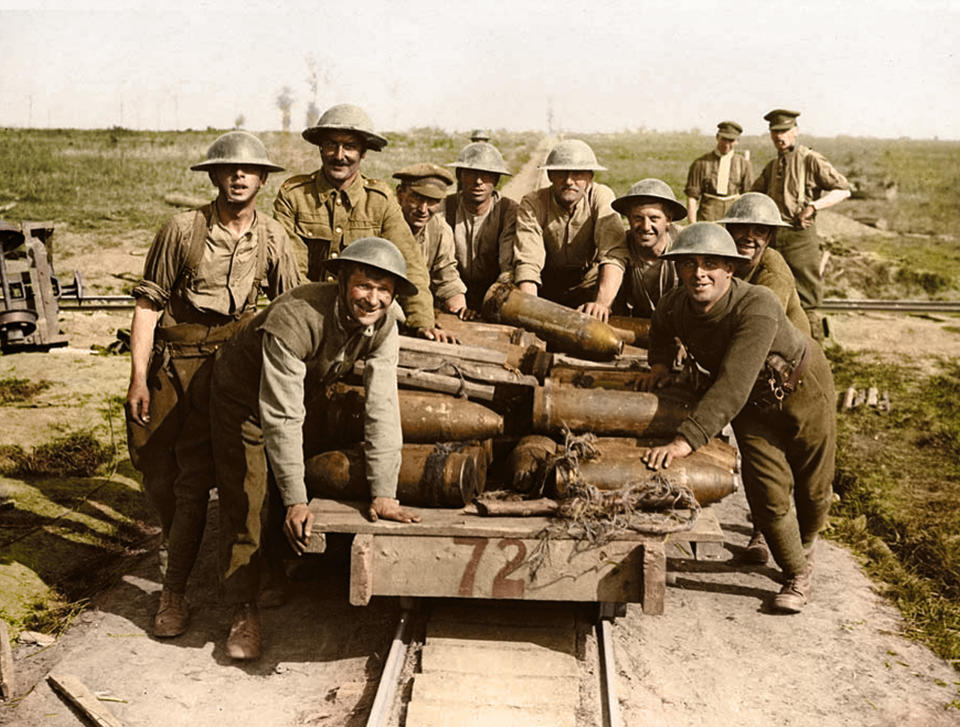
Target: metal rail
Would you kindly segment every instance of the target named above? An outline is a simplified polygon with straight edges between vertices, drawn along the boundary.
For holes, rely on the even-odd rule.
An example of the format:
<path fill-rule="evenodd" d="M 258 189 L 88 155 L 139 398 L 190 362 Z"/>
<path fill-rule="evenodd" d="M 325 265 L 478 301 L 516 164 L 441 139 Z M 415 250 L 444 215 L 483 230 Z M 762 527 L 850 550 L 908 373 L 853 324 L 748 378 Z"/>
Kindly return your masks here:
<path fill-rule="evenodd" d="M 400 673 L 404 662 L 406 651 L 405 632 L 410 619 L 411 611 L 405 609 L 401 614 L 395 634 L 383 669 L 369 717 L 366 723 L 367 727 L 381 727 L 386 724 L 392 707 Z"/>
<path fill-rule="evenodd" d="M 623 727 L 615 686 L 616 670 L 611 632 L 612 622 L 605 618 L 601 618 L 596 626 L 598 642 L 601 689 L 601 702 L 604 727 Z"/>

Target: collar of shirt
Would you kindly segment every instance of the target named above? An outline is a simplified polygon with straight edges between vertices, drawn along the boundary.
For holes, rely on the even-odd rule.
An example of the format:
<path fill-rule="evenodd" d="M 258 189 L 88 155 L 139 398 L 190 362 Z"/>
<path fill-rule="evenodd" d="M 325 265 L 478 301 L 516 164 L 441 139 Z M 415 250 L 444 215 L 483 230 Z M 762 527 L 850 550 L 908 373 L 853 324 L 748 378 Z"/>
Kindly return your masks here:
<path fill-rule="evenodd" d="M 256 210 L 254 209 L 253 219 L 249 227 L 240 237 L 235 238 L 233 233 L 224 223 L 221 219 L 219 213 L 218 205 L 214 201 L 211 205 L 213 213 L 210 222 L 218 225 L 222 228 L 229 234 L 231 238 L 238 240 L 247 237 L 252 236 L 257 227 L 258 217 Z"/>
<path fill-rule="evenodd" d="M 316 186 L 319 197 L 323 200 L 329 199 L 333 202 L 339 194 L 341 198 L 346 198 L 351 208 L 357 205 L 363 193 L 365 182 L 365 178 L 362 173 L 358 173 L 347 187 L 342 189 L 338 189 L 331 184 L 321 168 L 316 174 Z"/>
<path fill-rule="evenodd" d="M 718 150 L 719 149 L 714 148 L 713 153 L 718 159 L 722 159 L 726 156 L 730 156 L 734 154 L 735 153 L 733 149 L 732 149 L 725 155 L 720 154 Z"/>

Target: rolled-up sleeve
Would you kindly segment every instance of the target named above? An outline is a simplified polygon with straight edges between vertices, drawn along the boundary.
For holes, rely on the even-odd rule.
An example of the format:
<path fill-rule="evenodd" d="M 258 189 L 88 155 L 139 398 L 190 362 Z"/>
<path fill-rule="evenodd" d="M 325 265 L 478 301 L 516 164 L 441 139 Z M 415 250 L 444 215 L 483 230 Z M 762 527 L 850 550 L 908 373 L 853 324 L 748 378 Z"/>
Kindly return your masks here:
<path fill-rule="evenodd" d="M 395 497 L 402 456 L 402 435 L 397 386 L 397 368 L 399 356 L 399 341 L 397 327 L 391 324 L 389 331 L 383 340 L 372 350 L 365 360 L 363 377 L 365 390 L 364 435 L 364 451 L 366 466 L 366 475 L 372 497 Z"/>
<path fill-rule="evenodd" d="M 177 281 L 182 261 L 187 253 L 184 247 L 187 243 L 184 232 L 176 217 L 168 221 L 157 234 L 148 251 L 144 266 L 143 276 L 131 293 L 136 298 L 143 297 L 149 300 L 159 309 L 164 308 Z"/>
<path fill-rule="evenodd" d="M 527 195 L 522 199 L 517 213 L 516 232 L 514 240 L 514 283 L 531 282 L 541 285 L 541 272 L 546 262 L 546 253 L 543 238 L 543 230 L 538 219 L 538 197 L 535 193 Z"/>
<path fill-rule="evenodd" d="M 263 363 L 260 381 L 259 408 L 266 450 L 284 506 L 308 502 L 307 492 L 304 480 L 304 465 L 302 439 L 302 428 L 305 416 L 304 397 L 304 380 L 306 373 L 306 364 L 294 355 L 273 335 L 265 331 L 262 340 Z"/>

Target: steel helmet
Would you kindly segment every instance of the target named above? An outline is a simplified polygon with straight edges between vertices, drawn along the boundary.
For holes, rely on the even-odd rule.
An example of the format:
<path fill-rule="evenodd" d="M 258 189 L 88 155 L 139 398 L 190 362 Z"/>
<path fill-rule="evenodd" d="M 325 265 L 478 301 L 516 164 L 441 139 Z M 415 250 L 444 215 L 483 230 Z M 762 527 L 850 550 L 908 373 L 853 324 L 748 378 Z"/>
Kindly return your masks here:
<path fill-rule="evenodd" d="M 652 178 L 646 178 L 633 184 L 625 195 L 619 197 L 612 202 L 612 208 L 624 215 L 628 214 L 635 201 L 640 198 L 650 198 L 663 203 L 669 209 L 672 221 L 680 220 L 686 217 L 687 209 L 682 203 L 678 202 L 672 188 L 660 179 Z"/>
<path fill-rule="evenodd" d="M 676 258 L 691 255 L 713 256 L 724 257 L 739 260 L 750 260 L 752 256 L 740 254 L 732 237 L 728 231 L 718 224 L 711 222 L 698 222 L 683 228 L 671 249 L 660 256 L 664 258 Z"/>
<path fill-rule="evenodd" d="M 344 248 L 338 257 L 327 259 L 324 263 L 329 272 L 336 273 L 346 263 L 358 263 L 378 269 L 390 274 L 396 278 L 396 291 L 397 295 L 412 296 L 418 292 L 418 288 L 406 276 L 406 262 L 401 252 L 392 242 L 380 237 L 364 237 L 356 240 Z"/>
<path fill-rule="evenodd" d="M 446 166 L 461 169 L 469 169 L 493 173 L 510 175 L 502 156 L 495 146 L 489 143 L 481 141 L 470 143 L 459 152 L 455 162 L 446 164 Z"/>
<path fill-rule="evenodd" d="M 379 152 L 389 142 L 386 138 L 373 132 L 373 123 L 365 111 L 356 105 L 348 104 L 339 104 L 329 108 L 321 115 L 316 125 L 308 128 L 302 132 L 302 137 L 309 142 L 319 146 L 326 131 L 342 131 L 355 133 L 362 136 L 367 147 Z"/>
<path fill-rule="evenodd" d="M 484 141 L 488 141 L 491 137 L 489 130 L 483 129 L 476 129 L 472 131 L 470 137 L 472 142 Z"/>
<path fill-rule="evenodd" d="M 589 145 L 579 139 L 568 139 L 559 142 L 549 153 L 545 163 L 538 168 L 547 171 L 603 171 L 607 169 L 599 164 L 593 151 Z"/>
<path fill-rule="evenodd" d="M 219 136 L 208 149 L 206 160 L 190 167 L 193 171 L 207 171 L 216 165 L 235 165 L 258 166 L 269 172 L 284 171 L 283 167 L 272 163 L 268 158 L 266 148 L 259 138 L 247 131 L 232 131 Z"/>
<path fill-rule="evenodd" d="M 780 212 L 775 202 L 766 194 L 755 192 L 749 192 L 744 194 L 731 205 L 723 219 L 717 220 L 717 224 L 756 224 L 777 227 L 791 227 L 791 225 L 782 221 Z"/>

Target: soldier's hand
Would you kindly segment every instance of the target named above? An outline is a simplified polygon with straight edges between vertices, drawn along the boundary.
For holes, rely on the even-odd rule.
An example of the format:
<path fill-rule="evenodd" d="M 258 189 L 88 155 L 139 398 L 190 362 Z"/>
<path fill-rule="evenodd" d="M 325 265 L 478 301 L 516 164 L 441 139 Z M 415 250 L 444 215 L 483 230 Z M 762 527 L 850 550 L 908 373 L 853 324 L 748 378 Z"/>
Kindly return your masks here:
<path fill-rule="evenodd" d="M 298 556 L 305 552 L 311 536 L 314 517 L 307 504 L 299 503 L 287 507 L 283 528 L 286 538 Z"/>
<path fill-rule="evenodd" d="M 611 308 L 605 304 L 595 301 L 580 305 L 577 310 L 583 312 L 592 317 L 607 322 L 611 313 Z"/>
<path fill-rule="evenodd" d="M 421 521 L 420 517 L 412 512 L 401 507 L 398 500 L 394 498 L 380 497 L 373 497 L 371 503 L 368 514 L 371 521 L 374 522 L 381 518 L 388 520 L 408 523 Z"/>
<path fill-rule="evenodd" d="M 667 469 L 674 460 L 688 455 L 692 452 L 692 448 L 688 442 L 683 437 L 677 436 L 670 443 L 650 448 L 643 456 L 642 459 L 650 469 L 657 470 L 661 468 Z"/>
<path fill-rule="evenodd" d="M 459 339 L 452 333 L 444 330 L 438 326 L 431 328 L 417 328 L 416 331 L 417 336 L 429 340 L 443 343 L 458 344 L 460 343 Z"/>
<path fill-rule="evenodd" d="M 668 382 L 670 378 L 670 372 L 666 367 L 661 364 L 656 364 L 651 367 L 651 372 L 640 374 L 637 379 L 636 388 L 640 391 L 651 392 L 664 387 Z"/>
<path fill-rule="evenodd" d="M 457 314 L 460 319 L 466 321 L 480 320 L 480 312 L 464 307 Z"/>
<path fill-rule="evenodd" d="M 536 283 L 529 281 L 525 281 L 517 284 L 517 286 L 520 291 L 533 296 L 538 296 L 538 287 Z"/>
<path fill-rule="evenodd" d="M 150 420 L 149 412 L 150 396 L 149 389 L 145 382 L 131 382 L 127 394 L 126 407 L 129 420 L 141 426 L 146 426 Z"/>
<path fill-rule="evenodd" d="M 816 210 L 813 205 L 807 204 L 796 217 L 796 223 L 802 229 L 808 229 L 813 222 Z"/>

